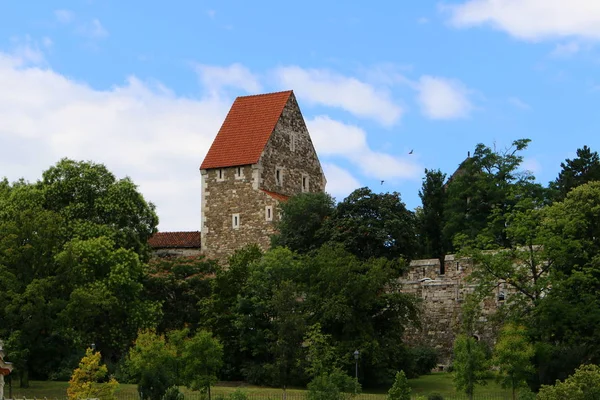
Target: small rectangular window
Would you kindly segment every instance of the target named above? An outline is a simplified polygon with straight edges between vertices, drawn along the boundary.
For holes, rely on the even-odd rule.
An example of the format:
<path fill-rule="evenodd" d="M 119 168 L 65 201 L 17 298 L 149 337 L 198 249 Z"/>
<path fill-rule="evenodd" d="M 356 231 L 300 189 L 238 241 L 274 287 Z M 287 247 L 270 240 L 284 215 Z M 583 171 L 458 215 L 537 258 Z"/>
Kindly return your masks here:
<path fill-rule="evenodd" d="M 218 169 L 217 172 L 217 180 L 221 181 L 224 180 L 225 175 L 224 170 L 225 169 Z"/>
<path fill-rule="evenodd" d="M 232 228 L 234 229 L 238 229 L 240 226 L 240 218 L 239 214 L 232 214 Z"/>
<path fill-rule="evenodd" d="M 308 192 L 309 190 L 309 176 L 307 175 L 303 175 L 302 178 L 302 192 Z"/>
<path fill-rule="evenodd" d="M 273 219 L 273 207 L 271 206 L 266 206 L 265 211 L 265 217 L 266 221 L 272 221 Z"/>
<path fill-rule="evenodd" d="M 243 178 L 243 168 L 241 166 L 237 166 L 239 167 L 236 167 L 235 177 L 236 179 L 240 179 Z"/>
<path fill-rule="evenodd" d="M 277 168 L 276 171 L 276 183 L 279 187 L 280 186 L 283 184 L 283 171 L 281 168 Z"/>

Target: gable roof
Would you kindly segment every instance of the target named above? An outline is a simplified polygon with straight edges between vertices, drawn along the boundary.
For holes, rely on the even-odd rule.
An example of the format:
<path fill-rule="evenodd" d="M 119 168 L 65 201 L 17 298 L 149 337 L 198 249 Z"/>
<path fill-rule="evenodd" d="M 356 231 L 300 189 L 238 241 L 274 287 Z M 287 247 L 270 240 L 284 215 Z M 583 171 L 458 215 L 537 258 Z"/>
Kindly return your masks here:
<path fill-rule="evenodd" d="M 293 92 L 287 91 L 256 95 L 237 97 L 201 165 L 199 169 L 208 169 L 253 164 L 257 163 L 267 142 L 277 123 L 289 98 Z"/>
<path fill-rule="evenodd" d="M 189 231 L 187 232 L 158 232 L 151 236 L 147 243 L 153 248 L 201 248 L 201 233 L 198 231 Z"/>

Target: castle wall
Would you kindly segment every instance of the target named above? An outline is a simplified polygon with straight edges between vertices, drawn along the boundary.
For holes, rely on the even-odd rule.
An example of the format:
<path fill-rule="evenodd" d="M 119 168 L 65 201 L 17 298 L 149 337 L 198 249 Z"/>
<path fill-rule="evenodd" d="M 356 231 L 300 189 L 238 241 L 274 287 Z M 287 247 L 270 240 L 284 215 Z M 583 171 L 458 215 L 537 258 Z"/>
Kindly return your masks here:
<path fill-rule="evenodd" d="M 263 151 L 259 164 L 261 175 L 260 186 L 266 190 L 290 196 L 302 192 L 302 178 L 304 173 L 308 178 L 308 192 L 321 192 L 325 190 L 325 179 L 318 158 L 294 95 L 292 93 L 275 128 Z M 282 179 L 281 184 L 277 184 L 276 172 L 279 167 L 282 171 Z M 291 140 L 295 140 L 295 146 L 292 147 Z"/>
<path fill-rule="evenodd" d="M 219 179 L 219 169 L 202 170 L 203 203 L 202 216 L 202 253 L 208 257 L 224 261 L 237 250 L 249 244 L 257 243 L 265 251 L 270 245 L 270 237 L 274 232 L 273 225 L 277 218 L 278 202 L 262 191 L 254 189 L 254 183 L 253 166 L 241 166 L 241 176 L 236 176 L 238 167 L 222 168 L 223 176 Z M 266 214 L 266 206 L 272 206 L 272 221 L 267 221 Z M 239 227 L 234 229 L 232 217 L 235 213 L 239 215 Z"/>
<path fill-rule="evenodd" d="M 466 280 L 472 269 L 470 261 L 462 259 L 457 259 L 452 255 L 447 255 L 445 261 L 444 274 L 440 274 L 440 263 L 438 259 L 415 260 L 411 262 L 409 270 L 405 273 L 401 280 L 403 293 L 414 295 L 420 302 L 419 307 L 420 327 L 413 327 L 408 329 L 405 336 L 407 344 L 414 346 L 422 345 L 437 349 L 441 365 L 450 365 L 454 340 L 460 331 L 461 311 L 466 296 L 474 291 L 475 285 Z M 489 318 L 504 302 L 498 298 L 501 292 L 508 295 L 503 283 L 499 283 L 498 287 L 482 304 L 482 315 L 476 323 L 476 329 L 474 333 L 477 339 L 482 340 L 491 345 L 495 342 L 495 333 L 497 329 Z"/>

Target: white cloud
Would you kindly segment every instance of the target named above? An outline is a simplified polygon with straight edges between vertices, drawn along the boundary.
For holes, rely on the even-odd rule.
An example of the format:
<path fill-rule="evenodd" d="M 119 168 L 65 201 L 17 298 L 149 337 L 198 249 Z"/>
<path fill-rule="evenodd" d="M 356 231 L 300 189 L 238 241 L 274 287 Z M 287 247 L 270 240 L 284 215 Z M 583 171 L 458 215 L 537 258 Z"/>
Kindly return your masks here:
<path fill-rule="evenodd" d="M 134 77 L 108 90 L 97 90 L 68 78 L 49 69 L 31 65 L 30 52 L 11 54 L 0 53 L 0 159 L 0 174 L 14 180 L 23 177 L 29 180 L 37 180 L 43 171 L 64 157 L 103 163 L 119 177 L 129 176 L 138 184 L 146 199 L 155 203 L 163 219 L 160 230 L 195 230 L 200 228 L 200 185 L 199 164 L 206 153 L 231 103 L 229 99 L 210 97 L 199 99 L 180 98 L 163 86 L 140 81 Z"/>
<path fill-rule="evenodd" d="M 353 191 L 361 186 L 358 180 L 348 171 L 332 163 L 323 163 L 322 165 L 324 173 L 327 178 L 327 184 L 326 191 L 339 201 L 348 196 Z"/>
<path fill-rule="evenodd" d="M 348 77 L 323 69 L 304 69 L 297 66 L 280 67 L 274 71 L 279 85 L 285 88 L 293 88 L 297 96 L 305 102 L 343 109 L 359 117 L 373 119 L 386 126 L 390 126 L 398 122 L 403 113 L 403 109 L 392 100 L 387 90 L 378 88 L 352 77 Z"/>
<path fill-rule="evenodd" d="M 587 38 L 596 40 L 600 39 L 600 2 L 596 0 L 470 0 L 457 5 L 443 6 L 442 8 L 450 13 L 450 22 L 457 27 L 466 27 L 487 24 L 504 31 L 517 38 L 533 41 L 547 39 L 574 37 Z"/>
<path fill-rule="evenodd" d="M 570 41 L 566 43 L 560 43 L 556 45 L 551 54 L 552 56 L 557 57 L 569 57 L 581 51 L 581 45 L 576 41 Z"/>
<path fill-rule="evenodd" d="M 109 35 L 108 31 L 104 27 L 98 19 L 93 19 L 90 23 L 83 28 L 82 32 L 89 37 L 98 39 L 108 37 Z"/>
<path fill-rule="evenodd" d="M 372 150 L 368 145 L 366 132 L 357 126 L 349 125 L 332 119 L 327 116 L 318 116 L 307 121 L 307 125 L 317 152 L 320 156 L 341 157 L 349 161 L 365 176 L 378 179 L 414 179 L 419 177 L 422 168 L 411 160 Z"/>
<path fill-rule="evenodd" d="M 517 97 L 510 97 L 508 100 L 509 103 L 515 107 L 520 109 L 523 110 L 530 110 L 531 106 L 527 103 L 521 99 Z"/>
<path fill-rule="evenodd" d="M 227 67 L 223 67 L 199 64 L 194 65 L 196 71 L 199 75 L 202 84 L 212 92 L 216 94 L 220 92 L 223 88 L 229 87 L 230 88 L 241 89 L 249 93 L 255 94 L 261 91 L 262 88 L 258 78 L 248 69 L 244 66 L 238 63 L 234 63 Z"/>
<path fill-rule="evenodd" d="M 54 13 L 56 20 L 61 23 L 66 24 L 70 22 L 74 19 L 74 14 L 72 11 L 64 9 L 58 9 L 60 10 L 55 10 Z"/>
<path fill-rule="evenodd" d="M 469 96 L 470 92 L 463 84 L 455 80 L 440 77 L 422 76 L 417 86 L 418 94 L 418 98 L 423 114 L 429 118 L 434 119 L 450 119 L 463 118 L 468 116 L 473 107 L 470 101 Z"/>

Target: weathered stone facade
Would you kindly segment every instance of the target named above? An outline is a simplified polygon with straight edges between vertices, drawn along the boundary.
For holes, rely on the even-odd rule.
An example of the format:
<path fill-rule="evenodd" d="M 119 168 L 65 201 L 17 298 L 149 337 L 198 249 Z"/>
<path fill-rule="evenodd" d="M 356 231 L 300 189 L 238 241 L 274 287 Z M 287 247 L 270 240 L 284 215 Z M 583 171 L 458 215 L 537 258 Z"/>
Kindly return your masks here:
<path fill-rule="evenodd" d="M 202 240 L 202 253 L 209 257 L 223 261 L 235 251 L 249 244 L 255 243 L 265 250 L 269 247 L 271 235 L 275 233 L 274 224 L 279 218 L 278 203 L 290 196 L 303 192 L 324 192 L 326 181 L 308 131 L 294 95 L 291 92 L 264 147 L 257 162 L 250 165 L 232 165 L 216 168 L 201 169 L 202 183 L 202 224 L 201 228 Z"/>
<path fill-rule="evenodd" d="M 472 269 L 472 265 L 469 260 L 455 258 L 454 254 L 445 257 L 444 270 L 440 269 L 440 261 L 436 259 L 413 260 L 410 265 L 410 269 L 401 279 L 403 293 L 412 294 L 421 300 L 420 307 L 420 315 L 421 327 L 410 329 L 406 335 L 407 342 L 414 345 L 425 345 L 437 349 L 440 356 L 440 364 L 444 366 L 449 365 L 451 359 L 453 344 L 460 327 L 461 317 L 461 308 L 467 295 L 474 291 L 475 285 L 466 280 Z M 494 326 L 488 317 L 495 312 L 504 302 L 510 291 L 501 281 L 495 291 L 482 303 L 482 315 L 477 323 L 478 329 L 475 333 L 476 338 L 493 345 L 498 327 Z"/>

